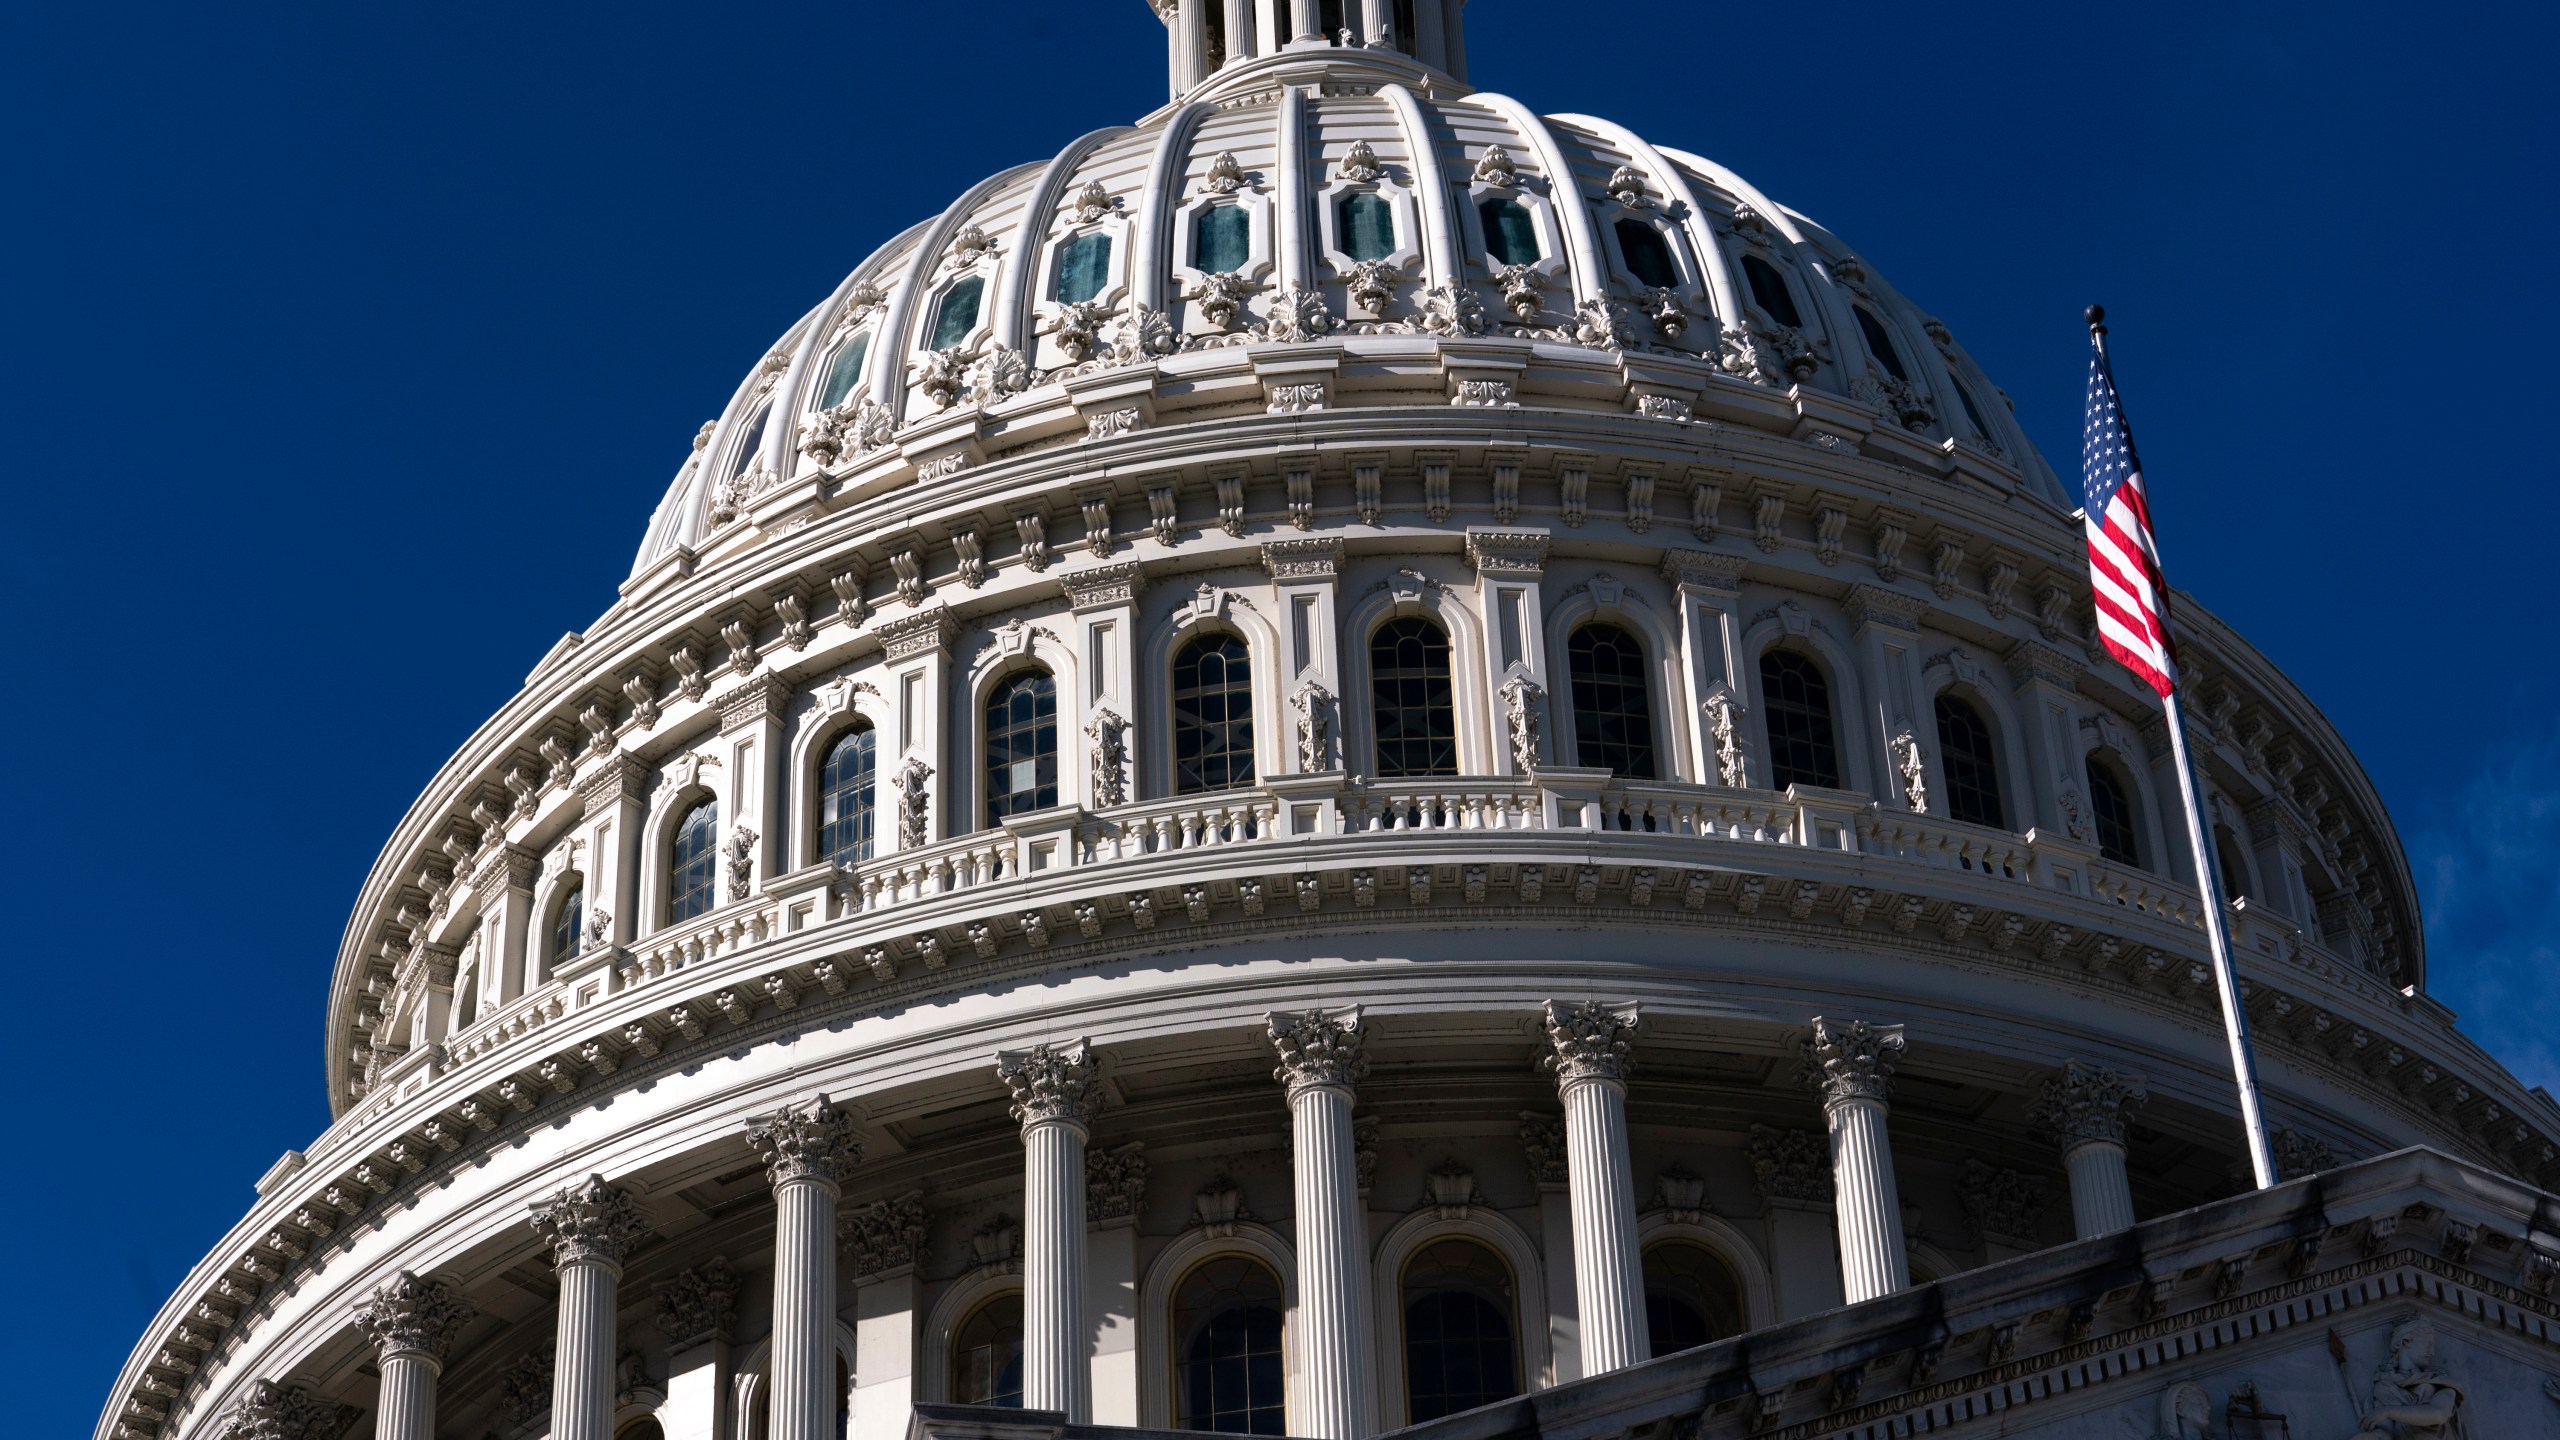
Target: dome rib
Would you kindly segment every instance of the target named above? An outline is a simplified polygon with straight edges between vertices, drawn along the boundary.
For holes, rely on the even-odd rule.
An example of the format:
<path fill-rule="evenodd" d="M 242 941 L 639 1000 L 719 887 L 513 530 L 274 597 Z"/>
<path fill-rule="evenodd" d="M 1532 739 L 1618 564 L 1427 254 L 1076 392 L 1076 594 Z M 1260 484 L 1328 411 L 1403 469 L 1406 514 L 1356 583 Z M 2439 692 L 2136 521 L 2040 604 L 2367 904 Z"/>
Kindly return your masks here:
<path fill-rule="evenodd" d="M 1682 223 L 1698 255 L 1702 279 L 1706 282 L 1715 316 L 1726 324 L 1742 314 L 1728 260 L 1714 228 L 1684 173 L 1658 149 L 1617 123 L 1582 114 L 1561 114 L 1553 118 L 1584 127 L 1618 145 L 1630 155 L 1662 189 L 1667 199 L 1683 209 Z"/>
<path fill-rule="evenodd" d="M 921 237 L 886 305 L 880 332 L 883 350 L 876 360 L 869 388 L 873 398 L 899 414 L 904 404 L 907 384 L 908 357 L 914 350 L 916 296 L 926 285 L 953 235 L 969 215 L 1029 167 L 1020 164 L 981 181 L 967 190 L 937 217 Z"/>
<path fill-rule="evenodd" d="M 1156 311 L 1165 310 L 1164 283 L 1171 264 L 1166 233 L 1169 218 L 1179 198 L 1171 192 L 1189 136 L 1209 106 L 1194 100 L 1170 111 L 1149 163 L 1137 233 L 1132 248 L 1131 294 L 1136 302 Z"/>
<path fill-rule="evenodd" d="M 1302 89 L 1292 86 L 1282 89 L 1274 120 L 1276 175 L 1274 257 L 1279 286 L 1286 287 L 1307 284 L 1311 279 L 1307 249 L 1307 114 Z"/>
<path fill-rule="evenodd" d="M 1461 271 L 1455 238 L 1452 232 L 1446 178 L 1441 165 L 1438 138 L 1418 96 L 1408 87 L 1400 84 L 1381 85 L 1379 95 L 1392 107 L 1405 138 L 1414 186 L 1420 198 L 1420 225 L 1423 232 L 1426 273 L 1423 284 L 1455 284 Z"/>
<path fill-rule="evenodd" d="M 1607 298 L 1607 273 L 1601 262 L 1587 202 L 1561 144 L 1542 118 L 1511 96 L 1481 90 L 1451 103 L 1485 109 L 1507 122 L 1534 151 L 1550 185 L 1549 200 L 1565 233 L 1575 282 L 1575 305 Z"/>
<path fill-rule="evenodd" d="M 1059 152 L 1042 171 L 1026 200 L 1012 253 L 1001 261 L 997 303 L 992 338 L 994 343 L 1017 349 L 1023 349 L 1034 328 L 1032 308 L 1037 299 L 1030 275 L 1061 202 L 1062 193 L 1078 169 L 1107 141 L 1134 132 L 1133 126 L 1109 126 L 1087 133 Z"/>

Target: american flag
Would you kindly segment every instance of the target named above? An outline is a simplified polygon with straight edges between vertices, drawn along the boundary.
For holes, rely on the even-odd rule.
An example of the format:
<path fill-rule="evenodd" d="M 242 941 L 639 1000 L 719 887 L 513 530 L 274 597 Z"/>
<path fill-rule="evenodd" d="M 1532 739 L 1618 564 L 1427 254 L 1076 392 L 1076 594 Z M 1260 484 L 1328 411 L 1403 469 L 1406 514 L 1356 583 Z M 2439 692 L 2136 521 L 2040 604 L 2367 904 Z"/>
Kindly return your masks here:
<path fill-rule="evenodd" d="M 2167 629 L 2167 594 L 2158 559 L 2139 462 L 2101 343 L 2093 334 L 2084 441 L 2084 509 L 2098 632 L 2105 648 L 2165 697 L 2176 688 L 2176 668 Z"/>

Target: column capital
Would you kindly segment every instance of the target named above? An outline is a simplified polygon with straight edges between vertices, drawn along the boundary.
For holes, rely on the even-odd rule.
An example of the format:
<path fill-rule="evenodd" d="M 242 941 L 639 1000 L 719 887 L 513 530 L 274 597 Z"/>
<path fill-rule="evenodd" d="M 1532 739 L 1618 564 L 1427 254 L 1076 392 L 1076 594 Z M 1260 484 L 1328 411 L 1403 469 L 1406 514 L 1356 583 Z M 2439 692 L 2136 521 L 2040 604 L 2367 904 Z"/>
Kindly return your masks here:
<path fill-rule="evenodd" d="M 2126 1110 L 2147 1102 L 2147 1091 L 2140 1080 L 2111 1069 L 2074 1060 L 2067 1062 L 2060 1073 L 2046 1080 L 2030 1113 L 2030 1119 L 2047 1133 L 2064 1153 L 2085 1144 L 2101 1142 L 2124 1145 L 2127 1126 Z"/>
<path fill-rule="evenodd" d="M 346 1426 L 351 1408 L 301 1388 L 261 1379 L 252 1382 L 248 1395 L 232 1409 L 215 1434 L 218 1440 L 312 1440 L 335 1433 Z"/>
<path fill-rule="evenodd" d="M 631 1191 L 606 1183 L 599 1174 L 572 1184 L 551 1199 L 533 1205 L 530 1224 L 551 1247 L 556 1267 L 591 1261 L 617 1267 L 632 1246 L 651 1230 Z"/>
<path fill-rule="evenodd" d="M 843 1213 L 837 1222 L 839 1244 L 857 1279 L 915 1264 L 928 1239 L 928 1216 L 920 1189 Z"/>
<path fill-rule="evenodd" d="M 999 1052 L 996 1072 L 1013 1093 L 1012 1116 L 1026 1128 L 1053 1121 L 1083 1127 L 1102 1099 L 1095 1087 L 1098 1066 L 1086 1039 L 1081 1038 L 1058 1045 L 1038 1044 L 1025 1050 Z"/>
<path fill-rule="evenodd" d="M 1803 1046 L 1803 1077 L 1809 1088 L 1818 1089 L 1827 1107 L 1857 1100 L 1886 1101 L 1891 1079 L 1905 1048 L 1904 1026 L 1881 1025 L 1862 1020 L 1837 1020 L 1814 1017 L 1812 1037 Z"/>
<path fill-rule="evenodd" d="M 1365 1023 L 1359 1006 L 1337 1009 L 1269 1013 L 1266 1018 L 1268 1037 L 1280 1057 L 1273 1076 L 1293 1093 L 1307 1087 L 1326 1086 L 1349 1089 L 1366 1076 Z"/>
<path fill-rule="evenodd" d="M 770 1184 L 776 1188 L 799 1181 L 812 1180 L 836 1186 L 863 1152 L 850 1115 L 822 1094 L 750 1121 L 746 1134 L 767 1169 Z"/>
<path fill-rule="evenodd" d="M 727 1340 L 742 1279 L 725 1257 L 716 1255 L 702 1264 L 677 1272 L 658 1284 L 655 1291 L 657 1325 L 672 1349 L 679 1350 L 711 1340 Z"/>
<path fill-rule="evenodd" d="M 1639 1024 L 1639 1007 L 1633 1003 L 1612 1005 L 1596 1001 L 1561 1002 L 1546 1001 L 1543 1026 L 1553 1052 L 1541 1058 L 1541 1066 L 1554 1074 L 1561 1089 L 1586 1080 L 1623 1082 L 1632 1067 L 1631 1046 L 1626 1036 Z"/>
<path fill-rule="evenodd" d="M 441 1364 L 455 1335 L 477 1315 L 477 1309 L 449 1283 L 402 1269 L 357 1309 L 355 1320 L 382 1358 L 404 1353 L 422 1355 Z"/>

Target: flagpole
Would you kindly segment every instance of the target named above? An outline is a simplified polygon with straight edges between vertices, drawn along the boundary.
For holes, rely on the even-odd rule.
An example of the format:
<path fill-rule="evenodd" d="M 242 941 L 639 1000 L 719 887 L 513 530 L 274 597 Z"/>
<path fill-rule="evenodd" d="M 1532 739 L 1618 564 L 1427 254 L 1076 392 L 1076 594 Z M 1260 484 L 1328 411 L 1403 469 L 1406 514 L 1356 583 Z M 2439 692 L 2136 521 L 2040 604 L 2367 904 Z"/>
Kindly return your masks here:
<path fill-rule="evenodd" d="M 2162 699 L 2185 812 L 2187 834 L 2196 865 L 2206 933 L 2256 1187 L 2263 1190 L 2279 1183 L 2261 1099 L 2259 1084 L 2228 933 L 2218 855 L 2207 834 L 2200 784 L 2189 747 L 2179 697 L 2180 685 L 2173 683 Z M 2103 307 L 2091 305 L 2085 314 L 2100 362 L 2108 364 Z M 2161 593 L 2159 621 L 2164 639 L 2173 641 L 2167 593 Z"/>

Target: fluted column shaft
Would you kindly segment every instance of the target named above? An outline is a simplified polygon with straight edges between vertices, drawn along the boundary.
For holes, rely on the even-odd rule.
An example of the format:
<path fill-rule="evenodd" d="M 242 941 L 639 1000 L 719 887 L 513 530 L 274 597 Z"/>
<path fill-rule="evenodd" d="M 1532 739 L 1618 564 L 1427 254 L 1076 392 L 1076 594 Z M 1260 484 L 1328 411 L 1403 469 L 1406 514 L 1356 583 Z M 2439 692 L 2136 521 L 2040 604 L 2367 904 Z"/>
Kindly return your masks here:
<path fill-rule="evenodd" d="M 442 1365 L 435 1357 L 412 1349 L 381 1355 L 379 1365 L 380 1378 L 374 1432 L 375 1440 L 434 1440 L 436 1388 Z"/>
<path fill-rule="evenodd" d="M 1624 1076 L 1629 1064 L 1629 1046 L 1624 1037 L 1638 1022 L 1636 1006 L 1547 1003 L 1546 1032 L 1554 1051 L 1544 1062 L 1557 1076 L 1564 1114 L 1582 1374 L 1593 1376 L 1652 1358 L 1645 1306 L 1626 1118 Z"/>
<path fill-rule="evenodd" d="M 747 1138 L 765 1160 L 776 1203 L 775 1266 L 771 1338 L 769 1435 L 772 1440 L 833 1440 L 838 1403 L 834 1330 L 837 1310 L 836 1223 L 841 1177 L 860 1156 L 850 1116 L 821 1095 L 750 1123 Z"/>
<path fill-rule="evenodd" d="M 2137 1222 L 2130 1189 L 2126 1142 L 2129 1110 L 2148 1101 L 2141 1081 L 2099 1065 L 2070 1060 L 2061 1073 L 2047 1080 L 2031 1113 L 2061 1151 L 2068 1176 L 2076 1238 L 2086 1239 L 2130 1228 Z"/>
<path fill-rule="evenodd" d="M 2086 1239 L 2131 1228 L 2136 1222 L 2127 1167 L 2127 1151 L 2121 1143 L 2099 1140 L 2076 1145 L 2063 1155 L 2067 1173 L 2076 1237 Z"/>
<path fill-rule="evenodd" d="M 1352 1108 L 1354 1083 L 1366 1072 L 1360 1016 L 1356 1010 L 1275 1015 L 1269 1018 L 1271 1037 L 1282 1058 L 1276 1077 L 1286 1085 L 1293 1130 L 1293 1170 L 1301 1356 L 1306 1414 L 1290 1418 L 1289 1432 L 1319 1440 L 1362 1440 L 1376 1431 L 1378 1411 L 1366 1221 L 1359 1196 Z"/>
<path fill-rule="evenodd" d="M 1813 1038 L 1805 1047 L 1806 1077 L 1822 1093 L 1834 1174 L 1834 1197 L 1845 1301 L 1854 1304 L 1909 1287 L 1909 1276 L 1897 1187 L 1886 1120 L 1889 1082 L 1904 1047 L 1902 1027 L 1874 1025 L 1862 1020 L 1834 1021 L 1816 1017 Z"/>
<path fill-rule="evenodd" d="M 1072 1424 L 1090 1423 L 1091 1371 L 1087 1352 L 1085 1152 L 1088 1116 L 1099 1101 L 1096 1060 L 1084 1039 L 999 1054 L 998 1074 L 1014 1094 L 1012 1113 L 1021 1124 L 1025 1155 L 1024 1226 L 1023 1402 L 1026 1408 L 1061 1411 Z"/>
<path fill-rule="evenodd" d="M 624 1255 L 649 1228 L 631 1193 L 594 1176 L 533 1207 L 532 1225 L 551 1245 L 559 1281 L 551 1440 L 608 1440 L 611 1428 L 617 1342 L 617 1291 Z"/>

